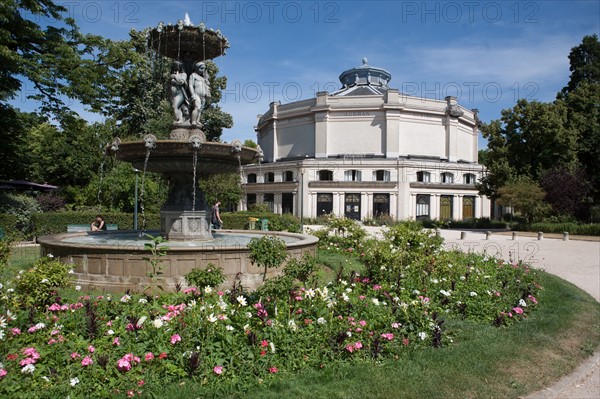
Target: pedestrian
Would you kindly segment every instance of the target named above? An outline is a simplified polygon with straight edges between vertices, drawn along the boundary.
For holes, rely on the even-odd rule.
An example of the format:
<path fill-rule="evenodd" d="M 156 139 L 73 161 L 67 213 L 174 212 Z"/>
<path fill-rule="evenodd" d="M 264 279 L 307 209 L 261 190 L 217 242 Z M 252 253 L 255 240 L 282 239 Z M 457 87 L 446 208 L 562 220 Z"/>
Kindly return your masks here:
<path fill-rule="evenodd" d="M 219 207 L 221 203 L 220 201 L 217 201 L 213 207 L 212 208 L 212 213 L 211 222 L 213 226 L 214 229 L 221 229 L 223 223 L 220 216 L 220 212 Z"/>
<path fill-rule="evenodd" d="M 100 215 L 96 215 L 95 219 L 94 220 L 91 224 L 91 231 L 95 232 L 96 231 L 106 231 L 107 227 L 104 218 Z"/>

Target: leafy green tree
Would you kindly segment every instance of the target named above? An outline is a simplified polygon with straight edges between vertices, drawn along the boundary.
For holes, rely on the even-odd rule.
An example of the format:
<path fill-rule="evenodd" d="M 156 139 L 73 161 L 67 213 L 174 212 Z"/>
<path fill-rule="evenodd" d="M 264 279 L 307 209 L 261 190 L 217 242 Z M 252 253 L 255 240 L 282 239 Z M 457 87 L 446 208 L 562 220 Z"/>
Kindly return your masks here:
<path fill-rule="evenodd" d="M 224 209 L 234 209 L 241 199 L 243 194 L 241 186 L 241 179 L 239 173 L 230 173 L 226 174 L 219 174 L 201 178 L 199 184 L 200 187 L 204 193 L 206 201 L 211 204 L 221 201 Z"/>
<path fill-rule="evenodd" d="M 535 181 L 528 177 L 520 177 L 510 182 L 506 185 L 498 189 L 498 198 L 497 202 L 501 205 L 505 206 L 512 207 L 523 215 L 527 219 L 528 223 L 532 223 L 535 218 L 543 215 L 549 210 L 549 206 L 544 200 L 546 194 L 540 186 Z"/>
<path fill-rule="evenodd" d="M 257 143 L 250 139 L 246 139 L 243 144 L 243 146 L 253 148 L 257 148 Z"/>
<path fill-rule="evenodd" d="M 7 105 L 0 103 L 0 120 L 2 123 L 2 129 L 0 129 L 0 157 L 3 166 L 0 170 L 0 180 L 33 180 L 30 172 L 36 160 L 29 150 L 29 133 L 33 127 L 45 122 L 45 119 L 33 113 L 24 113 Z"/>
<path fill-rule="evenodd" d="M 585 201 L 590 190 L 590 186 L 585 177 L 585 175 L 581 169 L 573 171 L 563 168 L 550 171 L 544 174 L 540 180 L 540 184 L 542 188 L 546 193 L 545 199 L 552 207 L 555 212 L 559 215 L 577 216 L 581 219 L 585 218 L 585 214 L 584 209 L 585 205 Z"/>
<path fill-rule="evenodd" d="M 564 87 L 559 95 L 568 96 L 571 92 L 575 90 L 583 83 L 594 84 L 600 83 L 600 43 L 596 34 L 584 36 L 581 45 L 572 48 L 569 56 L 571 76 L 568 84 Z"/>

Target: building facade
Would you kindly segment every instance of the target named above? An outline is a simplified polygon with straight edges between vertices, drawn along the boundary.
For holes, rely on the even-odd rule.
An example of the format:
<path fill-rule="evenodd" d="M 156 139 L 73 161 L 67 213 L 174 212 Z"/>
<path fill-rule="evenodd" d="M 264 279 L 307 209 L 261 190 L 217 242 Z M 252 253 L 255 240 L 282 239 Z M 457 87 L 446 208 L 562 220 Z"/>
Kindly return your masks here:
<path fill-rule="evenodd" d="M 490 216 L 490 200 L 478 194 L 475 184 L 486 170 L 477 163 L 478 145 L 478 123 L 477 110 L 469 110 L 459 105 L 454 97 L 438 100 L 409 96 L 387 86 L 392 77 L 386 70 L 368 65 L 365 58 L 362 65 L 344 72 L 339 76 L 343 87 L 335 93 L 318 92 L 316 97 L 287 104 L 271 103 L 268 111 L 260 116 L 256 128 L 258 143 L 264 155 L 262 163 L 244 166 L 242 174 L 244 195 L 241 208 L 246 209 L 256 203 L 266 203 L 275 213 L 291 213 L 308 219 L 328 213 L 360 220 L 388 215 L 396 219 L 447 219 L 460 220 Z"/>

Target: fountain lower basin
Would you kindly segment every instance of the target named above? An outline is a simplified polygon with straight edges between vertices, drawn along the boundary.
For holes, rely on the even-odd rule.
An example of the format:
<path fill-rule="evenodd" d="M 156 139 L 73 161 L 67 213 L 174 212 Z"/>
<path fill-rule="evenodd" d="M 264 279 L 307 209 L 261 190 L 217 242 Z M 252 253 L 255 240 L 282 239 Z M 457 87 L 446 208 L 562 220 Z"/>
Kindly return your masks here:
<path fill-rule="evenodd" d="M 38 238 L 43 256 L 51 254 L 67 264 L 73 264 L 78 285 L 85 289 L 115 292 L 122 292 L 126 290 L 142 291 L 151 284 L 148 274 L 151 270 L 149 262 L 143 259 L 150 256 L 149 250 L 144 250 L 144 243 L 151 241 L 140 237 L 138 231 L 118 231 L 91 233 L 84 232 L 60 234 Z M 209 263 L 222 268 L 227 279 L 224 285 L 229 288 L 236 278 L 246 289 L 253 290 L 262 284 L 263 269 L 251 263 L 247 245 L 251 238 L 263 236 L 266 232 L 252 231 L 221 230 L 213 233 L 215 239 L 207 241 L 173 241 L 164 243 L 168 248 L 167 255 L 161 258 L 162 273 L 159 284 L 167 291 L 174 291 L 178 285 L 187 286 L 184 276 L 194 269 L 206 269 Z M 315 256 L 318 238 L 307 235 L 283 232 L 268 232 L 286 241 L 288 257 L 300 259 L 305 253 Z M 268 269 L 267 278 L 277 275 L 280 270 Z M 159 231 L 147 231 L 154 236 L 158 235 Z"/>

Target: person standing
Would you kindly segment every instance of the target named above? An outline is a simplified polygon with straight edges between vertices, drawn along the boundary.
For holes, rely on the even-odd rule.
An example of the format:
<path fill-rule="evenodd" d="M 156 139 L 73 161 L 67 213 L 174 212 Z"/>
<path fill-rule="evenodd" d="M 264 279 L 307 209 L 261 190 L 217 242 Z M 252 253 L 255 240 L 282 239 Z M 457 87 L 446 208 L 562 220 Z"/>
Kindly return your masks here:
<path fill-rule="evenodd" d="M 221 229 L 223 223 L 220 216 L 220 212 L 219 207 L 221 203 L 220 201 L 217 201 L 213 207 L 212 208 L 212 215 L 211 222 L 213 226 L 214 229 Z"/>

